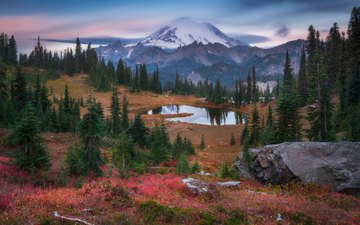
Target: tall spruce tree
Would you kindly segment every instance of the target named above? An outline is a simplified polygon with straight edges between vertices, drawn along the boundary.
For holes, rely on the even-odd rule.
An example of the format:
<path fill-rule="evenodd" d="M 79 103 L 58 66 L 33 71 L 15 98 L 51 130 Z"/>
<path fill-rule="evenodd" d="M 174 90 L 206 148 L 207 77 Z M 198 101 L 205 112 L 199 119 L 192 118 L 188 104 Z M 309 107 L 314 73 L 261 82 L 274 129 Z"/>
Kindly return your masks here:
<path fill-rule="evenodd" d="M 308 96 L 307 91 L 307 82 L 306 63 L 306 59 L 305 48 L 303 47 L 301 54 L 300 64 L 299 68 L 298 77 L 298 85 L 297 89 L 298 89 L 299 100 L 300 106 L 304 106 L 306 105 Z"/>
<path fill-rule="evenodd" d="M 288 52 L 286 52 L 285 59 L 283 85 L 280 90 L 277 105 L 277 114 L 278 118 L 277 125 L 277 136 L 278 142 L 295 141 L 300 140 L 301 136 L 301 131 L 300 118 L 298 110 L 298 98 L 295 87 L 294 80 L 292 74 L 291 62 L 289 57 Z"/>
<path fill-rule="evenodd" d="M 123 129 L 125 130 L 129 128 L 129 124 L 128 111 L 128 102 L 126 96 L 124 95 L 122 104 L 123 102 L 121 117 L 121 124 Z"/>
<path fill-rule="evenodd" d="M 114 86 L 111 100 L 110 111 L 110 129 L 112 136 L 116 138 L 119 136 L 122 129 L 121 122 L 120 107 L 118 98 L 117 87 L 115 87 Z"/>
<path fill-rule="evenodd" d="M 352 11 L 347 32 L 348 36 L 348 68 L 349 74 L 347 92 L 347 106 L 356 106 L 360 101 L 360 43 L 360 7 L 354 7 Z"/>
<path fill-rule="evenodd" d="M 7 56 L 7 62 L 12 65 L 16 65 L 17 63 L 17 50 L 16 41 L 13 35 L 12 35 L 10 39 L 9 40 L 8 46 L 7 49 L 8 49 Z"/>
<path fill-rule="evenodd" d="M 130 126 L 127 132 L 129 135 L 134 141 L 134 143 L 137 143 L 142 147 L 146 146 L 148 132 L 148 128 L 145 125 L 141 117 L 141 114 L 136 114 L 134 120 Z"/>
<path fill-rule="evenodd" d="M 36 115 L 36 110 L 33 105 L 31 103 L 27 104 L 21 119 L 15 130 L 13 135 L 14 143 L 18 146 L 18 150 L 15 154 L 15 165 L 22 169 L 27 171 L 32 172 L 37 169 L 41 169 L 45 170 L 49 169 L 51 165 L 50 158 L 39 132 L 39 124 L 38 119 Z"/>
<path fill-rule="evenodd" d="M 76 40 L 75 55 L 75 73 L 79 73 L 82 72 L 83 65 L 81 64 L 83 64 L 82 59 L 82 53 L 80 40 L 77 36 Z"/>
<path fill-rule="evenodd" d="M 259 144 L 261 128 L 260 127 L 260 118 L 258 110 L 255 104 L 253 106 L 251 118 L 251 124 L 249 138 L 248 140 L 250 145 L 252 146 L 256 146 Z"/>
<path fill-rule="evenodd" d="M 101 134 L 101 117 L 99 114 L 99 110 L 97 104 L 93 100 L 88 107 L 88 112 L 84 115 L 80 124 L 79 130 L 82 146 L 81 157 L 83 162 L 84 168 L 84 172 L 87 173 L 92 172 L 96 176 L 102 176 L 102 171 L 100 167 L 103 163 L 103 161 L 100 150 L 101 140 L 100 136 Z"/>

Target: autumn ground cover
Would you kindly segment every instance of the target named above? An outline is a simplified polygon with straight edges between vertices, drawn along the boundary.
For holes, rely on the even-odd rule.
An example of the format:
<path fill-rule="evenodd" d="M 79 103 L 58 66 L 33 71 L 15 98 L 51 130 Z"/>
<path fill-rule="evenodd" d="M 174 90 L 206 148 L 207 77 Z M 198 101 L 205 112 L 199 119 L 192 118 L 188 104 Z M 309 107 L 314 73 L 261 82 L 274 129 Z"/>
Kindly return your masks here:
<path fill-rule="evenodd" d="M 93 179 L 89 177 L 71 177 L 67 181 L 59 172 L 59 167 L 67 149 L 78 140 L 77 135 L 66 133 L 57 134 L 48 132 L 42 134 L 50 152 L 53 166 L 49 172 L 41 174 L 28 174 L 15 168 L 6 154 L 13 149 L 6 146 L 6 136 L 11 132 L 8 130 L 0 130 L 0 141 L 3 147 L 0 151 L 0 224 L 66 224 L 66 221 L 55 219 L 54 215 L 55 211 L 62 215 L 79 218 L 95 224 L 279 224 L 360 224 L 360 202 L 359 197 L 334 192 L 312 185 L 293 184 L 286 186 L 265 186 L 255 181 L 241 180 L 239 187 L 227 188 L 212 187 L 209 193 L 196 195 L 190 193 L 182 182 L 183 176 L 173 175 L 173 162 L 163 163 L 163 169 L 150 170 L 150 173 L 142 175 L 132 174 L 128 179 L 121 179 L 106 165 L 102 168 L 105 174 L 102 178 Z M 214 175 L 208 176 L 192 175 L 190 176 L 208 182 L 212 182 L 222 180 L 214 176 L 220 163 L 232 164 L 241 148 L 239 137 L 245 125 L 213 126 L 167 122 L 163 120 L 165 116 L 142 116 L 147 126 L 151 127 L 157 122 L 164 122 L 172 142 L 178 133 L 191 139 L 196 148 L 196 155 L 189 158 L 190 162 L 198 161 L 202 169 Z M 125 93 L 129 101 L 130 117 L 132 118 L 136 112 L 161 106 L 167 104 L 184 104 L 196 106 L 202 106 L 208 103 L 192 96 L 160 95 L 148 93 L 132 93 L 120 86 L 119 90 L 120 98 Z M 86 82 L 86 77 L 82 75 L 73 77 L 63 76 L 59 79 L 47 83 L 51 93 L 60 98 L 67 82 L 71 95 L 76 98 L 85 97 L 92 92 L 102 103 L 107 114 L 111 93 L 94 93 Z M 261 116 L 265 116 L 267 105 L 257 104 Z M 204 133 L 206 145 L 204 150 L 197 148 Z M 252 106 L 248 105 L 237 110 L 250 114 Z M 236 138 L 236 145 L 230 145 L 230 136 L 232 132 Z M 101 149 L 105 159 L 108 154 L 108 146 Z M 280 223 L 276 219 L 279 213 L 283 219 Z M 269 103 L 274 106 L 275 102 Z"/>
<path fill-rule="evenodd" d="M 216 224 L 231 220 L 232 212 L 240 212 L 244 220 L 251 224 L 277 224 L 276 218 L 277 214 L 281 214 L 283 218 L 282 224 L 357 224 L 360 219 L 360 201 L 357 197 L 339 193 L 333 193 L 326 189 L 311 185 L 292 184 L 292 186 L 275 187 L 262 185 L 254 181 L 242 180 L 238 187 L 228 188 L 214 188 L 210 190 L 209 194 L 195 195 L 189 193 L 182 181 L 183 176 L 177 176 L 171 173 L 165 174 L 150 174 L 140 175 L 132 174 L 128 179 L 119 179 L 115 173 L 106 175 L 102 178 L 93 179 L 85 178 L 81 187 L 76 187 L 76 181 L 72 182 L 65 186 L 59 186 L 52 184 L 43 186 L 33 183 L 34 176 L 30 180 L 27 173 L 19 171 L 11 165 L 6 165 L 9 161 L 8 157 L 0 156 L 0 175 L 1 182 L 0 191 L 0 224 L 32 223 L 37 224 L 60 224 L 60 220 L 55 220 L 53 215 L 55 211 L 62 215 L 80 218 L 89 222 L 97 224 L 113 224 L 126 221 L 130 224 L 144 224 L 150 213 L 157 213 L 161 219 L 156 219 L 150 223 L 158 224 L 177 223 L 166 216 L 170 209 L 171 215 L 176 216 L 179 211 L 186 217 L 177 218 L 190 224 Z M 141 207 L 145 204 L 149 204 L 149 200 L 159 203 L 163 208 L 164 212 L 144 212 Z M 211 182 L 220 179 L 215 177 L 203 178 L 199 175 L 191 176 Z M 205 223 L 213 220 L 214 223 Z"/>

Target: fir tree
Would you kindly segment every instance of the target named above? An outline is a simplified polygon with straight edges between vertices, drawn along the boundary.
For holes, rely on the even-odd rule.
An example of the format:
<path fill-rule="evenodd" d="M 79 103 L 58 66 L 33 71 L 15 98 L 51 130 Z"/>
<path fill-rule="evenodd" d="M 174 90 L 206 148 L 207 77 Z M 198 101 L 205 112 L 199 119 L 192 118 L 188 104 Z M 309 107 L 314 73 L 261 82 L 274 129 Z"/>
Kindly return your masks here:
<path fill-rule="evenodd" d="M 9 43 L 7 49 L 8 49 L 7 56 L 7 62 L 12 65 L 16 65 L 17 63 L 17 50 L 16 41 L 13 35 L 12 35 L 10 39 L 9 38 Z"/>
<path fill-rule="evenodd" d="M 294 141 L 299 140 L 301 136 L 301 127 L 299 121 L 300 119 L 298 111 L 298 99 L 296 91 L 294 88 L 295 87 L 294 82 L 292 75 L 292 71 L 290 59 L 288 53 L 286 53 L 285 61 L 284 74 L 284 80 L 283 87 L 281 88 L 277 104 L 277 113 L 278 117 L 277 128 L 277 138 L 279 142 Z"/>
<path fill-rule="evenodd" d="M 84 164 L 84 169 L 85 173 L 92 172 L 97 176 L 102 176 L 102 171 L 100 167 L 103 163 L 103 161 L 100 150 L 101 141 L 100 137 L 101 131 L 101 117 L 99 114 L 97 104 L 93 103 L 88 105 L 88 112 L 84 115 L 82 120 L 80 124 L 80 136 L 82 144 L 81 158 Z"/>
<path fill-rule="evenodd" d="M 307 83 L 306 64 L 306 58 L 305 49 L 303 48 L 301 53 L 301 57 L 298 75 L 298 86 L 299 102 L 301 106 L 305 106 L 307 101 L 308 96 L 307 91 Z"/>
<path fill-rule="evenodd" d="M 76 38 L 76 42 L 75 55 L 75 73 L 80 73 L 82 69 L 82 55 L 81 55 L 82 53 L 80 39 L 78 38 Z"/>
<path fill-rule="evenodd" d="M 14 102 L 15 108 L 19 111 L 24 108 L 28 100 L 27 85 L 26 81 L 22 73 L 20 68 L 18 66 L 15 79 L 12 85 L 11 92 L 11 96 Z"/>
<path fill-rule="evenodd" d="M 260 120 L 259 113 L 255 104 L 253 106 L 251 120 L 251 127 L 249 137 L 249 143 L 253 146 L 257 146 L 259 142 L 260 138 Z"/>
<path fill-rule="evenodd" d="M 186 174 L 190 172 L 190 168 L 189 163 L 187 159 L 187 156 L 185 154 L 181 154 L 180 159 L 179 157 L 179 162 L 175 170 L 175 173 L 178 174 Z"/>
<path fill-rule="evenodd" d="M 119 84 L 123 84 L 121 85 L 125 84 L 125 70 L 122 59 L 120 58 L 118 62 L 117 68 L 116 71 L 117 83 Z"/>
<path fill-rule="evenodd" d="M 123 129 L 125 130 L 129 128 L 129 124 L 128 111 L 128 102 L 126 97 L 124 94 L 123 100 L 123 104 L 121 116 L 121 124 Z"/>
<path fill-rule="evenodd" d="M 35 109 L 31 103 L 27 104 L 21 120 L 17 126 L 15 130 L 13 135 L 14 143 L 19 147 L 18 151 L 15 155 L 16 159 L 15 161 L 15 165 L 24 170 L 32 172 L 37 169 L 48 170 L 51 166 L 50 158 L 48 154 L 45 146 L 39 132 L 39 125 Z"/>
<path fill-rule="evenodd" d="M 122 123 L 120 115 L 120 108 L 118 99 L 117 88 L 115 87 L 114 86 L 111 100 L 110 111 L 110 128 L 112 136 L 116 138 L 119 136 L 122 129 L 121 124 Z"/>
<path fill-rule="evenodd" d="M 147 137 L 148 133 L 148 129 L 146 128 L 144 123 L 142 119 L 140 114 L 136 114 L 135 118 L 128 130 L 129 131 L 127 131 L 129 135 L 134 141 L 134 143 L 136 143 L 143 147 L 146 145 Z"/>
<path fill-rule="evenodd" d="M 135 152 L 134 151 L 133 143 L 132 139 L 127 136 L 126 133 L 122 132 L 120 136 L 115 145 L 111 150 L 111 160 L 112 162 L 118 170 L 121 177 L 126 177 L 129 169 L 131 161 L 134 159 Z"/>

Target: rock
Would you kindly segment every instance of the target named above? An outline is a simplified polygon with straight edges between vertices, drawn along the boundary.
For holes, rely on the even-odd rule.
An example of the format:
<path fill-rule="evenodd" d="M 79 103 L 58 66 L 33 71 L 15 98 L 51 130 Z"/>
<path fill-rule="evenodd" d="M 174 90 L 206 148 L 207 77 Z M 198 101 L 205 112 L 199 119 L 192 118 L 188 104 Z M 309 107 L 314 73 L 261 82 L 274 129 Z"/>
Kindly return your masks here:
<path fill-rule="evenodd" d="M 299 180 L 305 183 L 315 183 L 319 185 L 327 185 L 335 191 L 360 191 L 360 143 L 350 142 L 339 142 L 335 143 L 323 142 L 295 142 L 293 143 L 285 143 L 274 145 L 268 145 L 263 147 L 255 148 L 249 150 L 252 159 L 249 167 L 244 164 L 242 154 L 239 154 L 236 164 L 240 177 L 252 178 L 253 177 L 264 183 L 279 184 L 283 184 L 295 180 Z"/>
<path fill-rule="evenodd" d="M 188 190 L 191 194 L 195 194 L 206 193 L 213 189 L 217 187 L 238 187 L 240 184 L 240 182 L 238 181 L 216 182 L 207 182 L 200 180 L 192 178 L 187 178 L 182 180 L 182 182 L 186 185 Z"/>

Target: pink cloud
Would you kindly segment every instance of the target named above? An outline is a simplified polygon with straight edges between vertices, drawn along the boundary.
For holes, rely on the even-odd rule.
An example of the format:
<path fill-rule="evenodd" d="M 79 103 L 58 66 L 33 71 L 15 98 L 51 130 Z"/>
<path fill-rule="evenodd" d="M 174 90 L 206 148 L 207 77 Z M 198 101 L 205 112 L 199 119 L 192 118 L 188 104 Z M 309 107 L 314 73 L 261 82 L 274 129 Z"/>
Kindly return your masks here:
<path fill-rule="evenodd" d="M 25 15 L 21 16 L 0 16 L 0 23 L 1 31 L 9 34 L 13 34 L 17 37 L 33 38 L 39 35 L 42 37 L 51 38 L 71 38 L 76 37 L 107 36 L 132 37 L 137 36 L 137 37 L 146 35 L 153 31 L 154 27 L 162 22 L 160 19 L 130 19 L 113 21 L 99 22 L 83 21 L 73 18 L 64 18 L 62 19 L 54 17 L 48 17 L 40 15 Z"/>

